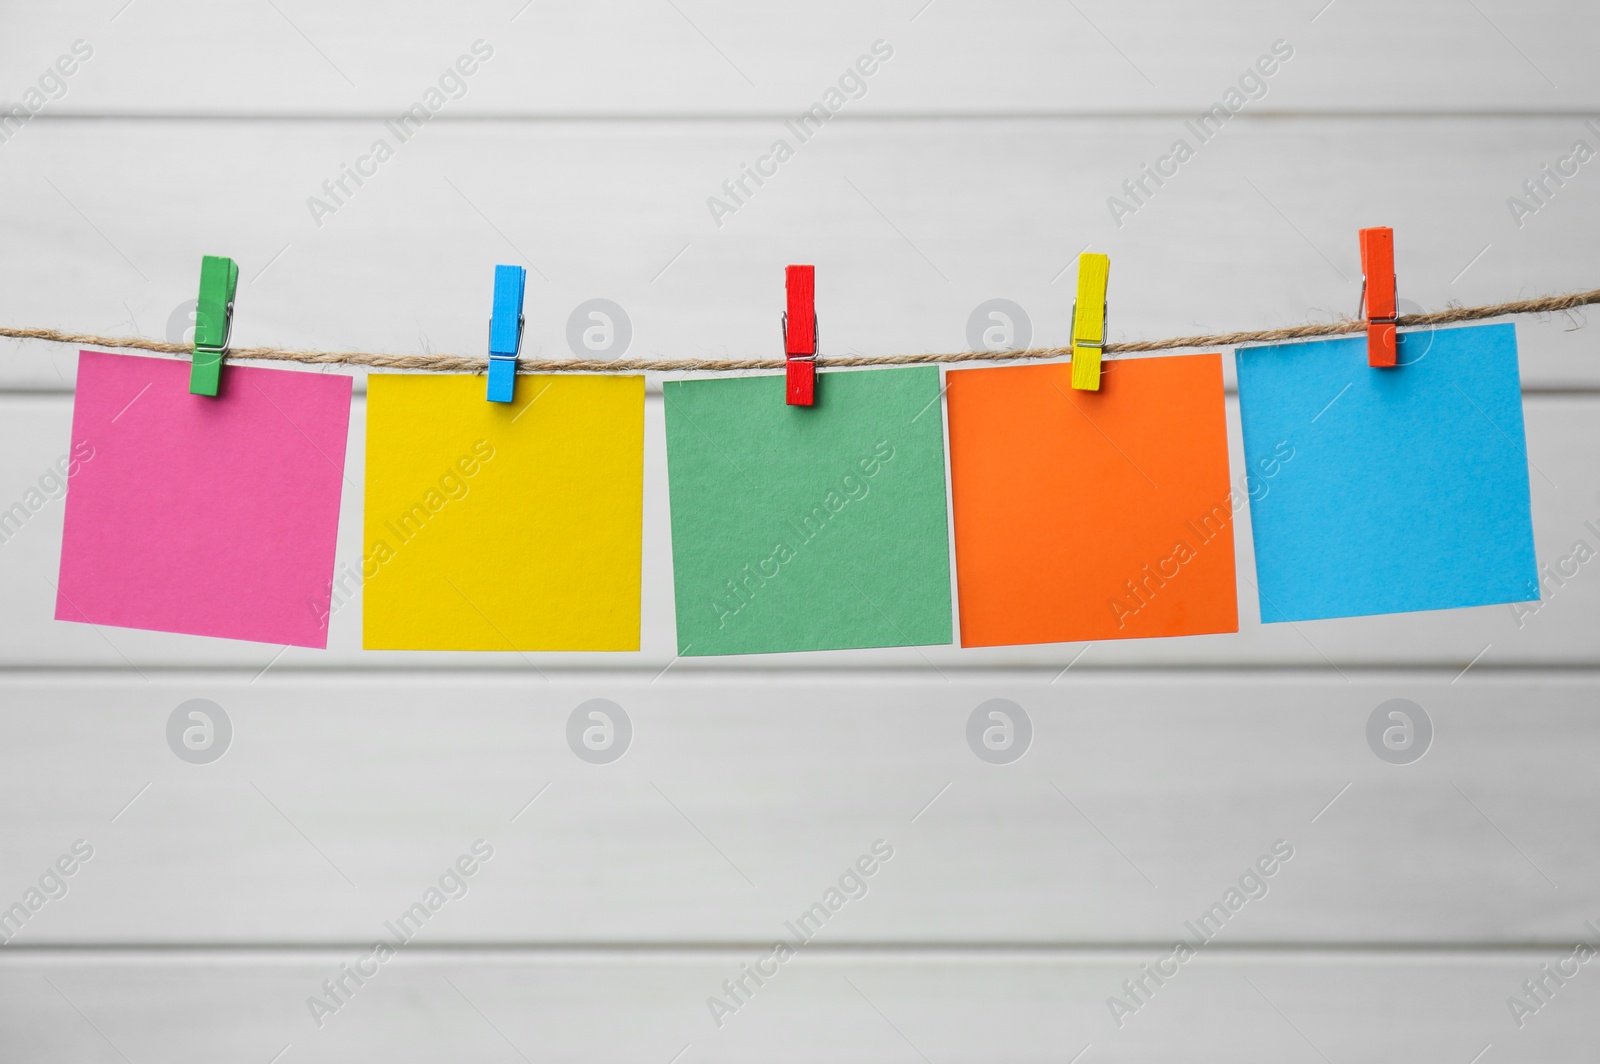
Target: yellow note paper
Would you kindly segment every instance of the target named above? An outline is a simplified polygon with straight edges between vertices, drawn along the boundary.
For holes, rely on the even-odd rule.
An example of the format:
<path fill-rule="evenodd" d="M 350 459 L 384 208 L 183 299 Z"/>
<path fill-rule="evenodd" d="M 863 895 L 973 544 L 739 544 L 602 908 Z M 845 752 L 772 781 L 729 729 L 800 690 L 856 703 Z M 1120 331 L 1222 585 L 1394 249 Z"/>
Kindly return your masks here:
<path fill-rule="evenodd" d="M 364 648 L 505 651 L 638 650 L 640 630 L 644 382 L 643 376 L 521 375 L 514 403 L 488 403 L 482 375 L 374 374 L 368 380 L 364 554 Z"/>

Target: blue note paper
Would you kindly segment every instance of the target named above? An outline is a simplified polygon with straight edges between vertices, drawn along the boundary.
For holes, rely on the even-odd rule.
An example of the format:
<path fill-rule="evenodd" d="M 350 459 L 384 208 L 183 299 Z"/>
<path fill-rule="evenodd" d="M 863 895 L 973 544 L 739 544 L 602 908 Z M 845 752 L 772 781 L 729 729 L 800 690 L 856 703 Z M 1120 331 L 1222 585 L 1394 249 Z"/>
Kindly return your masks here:
<path fill-rule="evenodd" d="M 1261 616 L 1264 622 L 1320 619 L 1530 601 L 1539 598 L 1515 332 L 1511 323 L 1401 333 L 1396 369 L 1368 367 L 1365 336 L 1251 348 L 1237 352 L 1237 370 Z"/>

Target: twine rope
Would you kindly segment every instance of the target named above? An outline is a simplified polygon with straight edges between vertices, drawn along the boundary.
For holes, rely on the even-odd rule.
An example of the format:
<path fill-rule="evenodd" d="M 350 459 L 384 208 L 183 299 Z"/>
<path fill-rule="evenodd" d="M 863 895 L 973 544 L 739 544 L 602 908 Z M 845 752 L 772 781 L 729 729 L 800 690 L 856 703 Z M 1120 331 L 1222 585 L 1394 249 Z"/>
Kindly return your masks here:
<path fill-rule="evenodd" d="M 337 364 L 412 371 L 486 373 L 488 358 L 442 354 L 417 355 L 292 350 L 273 347 L 229 348 L 225 360 L 285 361 L 320 365 Z M 520 359 L 518 373 L 699 372 L 718 372 L 784 368 L 784 358 L 706 359 L 635 358 L 610 360 L 592 359 Z M 1105 343 L 1105 354 L 1150 352 L 1179 349 L 1218 348 L 1354 334 L 1366 330 L 1365 322 L 1349 318 L 1327 323 L 1150 340 Z M 1562 313 L 1600 302 L 1600 288 L 1594 290 L 1472 307 L 1451 307 L 1438 311 L 1400 316 L 1396 321 L 1400 327 L 1435 326 L 1514 315 Z M 833 367 L 1062 359 L 1071 356 L 1071 347 L 1046 347 L 1015 350 L 883 355 L 816 356 L 817 365 Z M 193 347 L 139 337 L 110 337 L 45 329 L 29 329 L 0 326 L 0 336 L 92 347 L 131 349 L 171 355 L 192 355 Z"/>

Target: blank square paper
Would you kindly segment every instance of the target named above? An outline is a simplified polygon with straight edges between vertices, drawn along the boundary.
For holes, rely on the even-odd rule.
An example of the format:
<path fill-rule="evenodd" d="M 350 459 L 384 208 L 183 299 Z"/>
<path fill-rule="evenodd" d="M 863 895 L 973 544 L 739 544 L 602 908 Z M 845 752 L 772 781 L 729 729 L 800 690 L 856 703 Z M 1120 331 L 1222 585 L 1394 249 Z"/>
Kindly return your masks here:
<path fill-rule="evenodd" d="M 959 370 L 948 373 L 948 404 L 962 646 L 983 646 L 1202 634 L 1237 631 L 1233 514 L 1244 504 L 1230 488 L 1224 386 L 1219 354 L 1107 361 L 1100 391 L 1073 390 L 1067 364 Z"/>
<path fill-rule="evenodd" d="M 1247 467 L 1293 454 L 1260 494 L 1252 492 L 1251 511 L 1261 615 L 1265 622 L 1382 614 L 1537 600 L 1538 589 L 1515 332 L 1511 323 L 1401 333 L 1397 368 L 1369 368 L 1364 337 L 1242 349 L 1237 353 L 1240 405 Z"/>
<path fill-rule="evenodd" d="M 643 376 L 519 375 L 512 403 L 488 402 L 482 375 L 373 374 L 368 381 L 363 644 L 366 649 L 514 651 L 631 651 L 639 649 L 645 388 Z"/>
<path fill-rule="evenodd" d="M 351 394 L 349 376 L 226 365 L 217 397 L 190 395 L 186 361 L 81 351 L 71 439 L 78 466 L 69 480 L 56 613 L 59 620 L 325 648 Z"/>
<path fill-rule="evenodd" d="M 783 375 L 670 382 L 664 384 L 679 654 L 690 656 L 950 643 L 952 633 L 947 517 L 939 373 L 935 367 L 818 374 L 815 406 L 787 406 Z"/>

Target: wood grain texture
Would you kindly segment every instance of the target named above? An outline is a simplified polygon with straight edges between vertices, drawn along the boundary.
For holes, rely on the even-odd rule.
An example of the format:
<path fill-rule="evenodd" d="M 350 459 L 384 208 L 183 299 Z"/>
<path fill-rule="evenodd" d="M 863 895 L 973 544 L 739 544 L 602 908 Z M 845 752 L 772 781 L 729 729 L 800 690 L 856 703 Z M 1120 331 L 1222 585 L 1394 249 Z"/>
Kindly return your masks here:
<path fill-rule="evenodd" d="M 77 838 L 95 854 L 0 952 L 0 1056 L 22 1060 L 806 1060 L 1580 1061 L 1600 1034 L 1593 976 L 1575 978 L 1519 1029 L 1505 1001 L 1600 919 L 1594 828 L 1600 583 L 1586 563 L 1520 624 L 1507 607 L 1262 628 L 1244 580 L 1240 635 L 972 652 L 938 648 L 674 662 L 666 484 L 657 380 L 647 410 L 644 650 L 634 655 L 375 655 L 358 651 L 359 594 L 340 605 L 326 654 L 51 622 L 62 506 L 48 501 L 0 551 L 0 907 L 18 900 Z M 0 3 L 0 102 L 52 94 L 36 119 L 0 126 L 0 317 L 8 323 L 165 337 L 195 294 L 200 254 L 240 260 L 238 344 L 483 354 L 495 262 L 529 267 L 526 353 L 564 356 L 573 308 L 599 296 L 626 308 L 635 356 L 777 356 L 783 263 L 816 262 L 822 355 L 964 349 L 972 310 L 998 296 L 1024 306 L 1035 343 L 1065 343 L 1079 251 L 1111 254 L 1110 340 L 1320 321 L 1356 312 L 1359 226 L 1394 226 L 1401 312 L 1590 288 L 1600 204 L 1591 163 L 1515 216 L 1508 201 L 1581 140 L 1598 146 L 1600 8 L 1572 0 L 1211 2 L 826 0 L 798 7 L 719 0 L 344 4 Z M 1600 540 L 1600 361 L 1582 315 L 1518 324 L 1539 559 L 1553 564 Z M 22 499 L 68 448 L 75 351 L 0 340 L 0 509 Z M 305 1003 L 480 838 L 496 851 L 394 962 L 319 1029 Z M 719 1030 L 705 1004 L 880 838 L 896 851 L 794 962 Z M 1192 964 L 1119 1030 L 1105 1005 L 1280 838 L 1296 852 Z M 964 738 L 969 714 L 991 697 L 1023 705 L 1036 727 L 1028 755 L 1005 767 L 980 762 Z M 1425 706 L 1437 734 L 1415 765 L 1386 765 L 1366 745 L 1367 715 L 1391 697 Z M 199 696 L 226 707 L 236 734 L 214 765 L 180 762 L 163 734 L 174 707 Z M 564 737 L 574 707 L 611 698 L 633 718 L 633 747 L 614 765 L 584 764 Z M 804 144 L 788 126 L 880 39 L 894 52 Z M 1190 126 L 1280 40 L 1293 49 L 1240 114 L 1203 142 Z M 389 126 L 480 40 L 493 52 L 404 143 Z M 340 559 L 358 557 L 365 406 L 355 404 Z M 334 201 L 325 188 L 383 137 L 399 150 Z M 726 192 L 782 136 L 797 149 L 764 183 Z M 1196 151 L 1164 183 L 1126 192 L 1181 137 Z M 81 39 L 95 53 L 58 86 L 47 72 Z M 1252 574 L 1247 514 L 1236 531 L 1240 574 Z M 1244 462 L 1230 399 L 1231 462 Z"/>
<path fill-rule="evenodd" d="M 207 673 L 9 678 L 1 717 L 0 800 L 14 818 L 0 852 L 0 899 L 9 904 L 77 838 L 95 847 L 64 898 L 51 902 L 17 934 L 16 943 L 356 943 L 381 932 L 480 838 L 494 849 L 461 896 L 424 928 L 422 941 L 446 943 L 759 943 L 784 930 L 881 839 L 894 853 L 824 928 L 831 943 L 1161 943 L 1181 934 L 1281 840 L 1293 849 L 1259 897 L 1236 913 L 1220 938 L 1228 943 L 1561 943 L 1600 916 L 1600 858 L 1588 843 L 1599 785 L 1590 769 L 1599 726 L 1594 675 L 1485 675 L 1406 671 L 1258 676 L 990 672 L 941 682 L 880 672 L 851 679 L 774 674 L 648 680 L 602 672 L 547 681 L 454 673 L 261 677 Z M 212 765 L 185 764 L 169 750 L 163 729 L 175 706 L 197 696 L 221 705 L 233 723 L 233 745 Z M 1431 749 L 1405 767 L 1382 762 L 1366 744 L 1368 715 L 1394 697 L 1414 700 L 1435 723 Z M 990 698 L 1011 699 L 1031 717 L 1034 739 L 1021 759 L 1003 767 L 978 760 L 965 737 L 969 715 Z M 609 766 L 581 762 L 565 740 L 568 715 L 592 698 L 613 700 L 632 720 L 633 744 Z"/>
<path fill-rule="evenodd" d="M 705 1000 L 760 954 L 752 950 L 659 955 L 405 954 L 392 961 L 318 1028 L 305 1001 L 362 950 L 185 956 L 7 956 L 0 963 L 0 988 L 10 1005 L 0 1016 L 0 1036 L 17 1059 L 90 1061 L 159 1060 L 332 1061 L 350 1060 L 507 1062 L 539 1060 L 610 1061 L 967 1061 L 1365 1061 L 1404 1064 L 1423 1059 L 1584 1060 L 1600 1030 L 1593 974 L 1579 975 L 1518 1029 L 1504 1001 L 1540 968 L 1570 953 L 1567 949 L 1530 952 L 1286 957 L 1277 953 L 1209 954 L 1195 959 L 1118 1030 L 1105 1003 L 1154 953 L 899 956 L 801 954 L 718 1029 Z"/>
<path fill-rule="evenodd" d="M 382 19 L 365 7 L 282 0 L 270 5 L 142 4 L 100 0 L 92 3 L 8 6 L 0 92 L 14 99 L 77 38 L 97 49 L 57 106 L 73 112 L 325 115 L 398 112 L 418 97 L 480 37 L 496 51 L 451 107 L 476 115 L 728 114 L 803 111 L 879 38 L 896 50 L 852 107 L 888 114 L 1201 110 L 1219 97 L 1278 39 L 1295 51 L 1258 104 L 1275 108 L 1355 111 L 1592 109 L 1600 102 L 1600 83 L 1585 45 L 1600 28 L 1594 7 L 1575 0 L 1410 3 L 1243 0 L 1198 5 L 1174 0 L 1123 6 L 1103 0 L 1066 5 L 1039 0 L 827 0 L 797 8 L 725 0 L 629 1 L 596 6 L 483 0 L 440 6 L 412 0 L 384 5 Z M 228 57 L 227 73 L 198 90 L 188 67 L 196 55 Z"/>
<path fill-rule="evenodd" d="M 1378 222 L 1394 226 L 1402 310 L 1483 303 L 1595 286 L 1589 234 L 1600 221 L 1600 201 L 1586 168 L 1518 227 L 1506 200 L 1579 138 L 1600 141 L 1578 118 L 1240 118 L 1202 145 L 1178 117 L 964 122 L 851 121 L 825 128 L 803 144 L 777 119 L 693 122 L 453 123 L 419 131 L 331 214 L 309 210 L 308 199 L 335 202 L 323 188 L 390 132 L 376 119 L 329 122 L 77 122 L 38 125 L 1 146 L 0 216 L 18 264 L 1 304 L 7 319 L 45 327 L 166 335 L 173 312 L 194 296 L 200 255 L 228 253 L 242 263 L 234 341 L 303 348 L 483 354 L 495 262 L 529 266 L 525 354 L 568 355 L 568 318 L 582 301 L 602 296 L 623 305 L 633 324 L 631 353 L 681 357 L 779 356 L 784 263 L 815 262 L 822 355 L 965 350 L 968 318 L 982 301 L 1003 295 L 1026 309 L 1035 343 L 1067 341 L 1077 254 L 1087 245 L 1114 258 L 1108 337 L 1113 341 L 1276 326 L 1355 315 L 1359 296 L 1358 227 Z M 1596 386 L 1600 367 L 1580 314 L 1522 326 L 1523 380 L 1538 389 Z M 0 341 L 0 385 L 58 390 L 71 384 L 74 353 L 57 346 Z M 1197 151 L 1130 216 L 1107 207 L 1182 137 Z M 797 151 L 730 215 L 707 207 L 783 136 Z M 202 180 L 173 171 L 202 128 L 207 144 L 235 164 Z"/>

